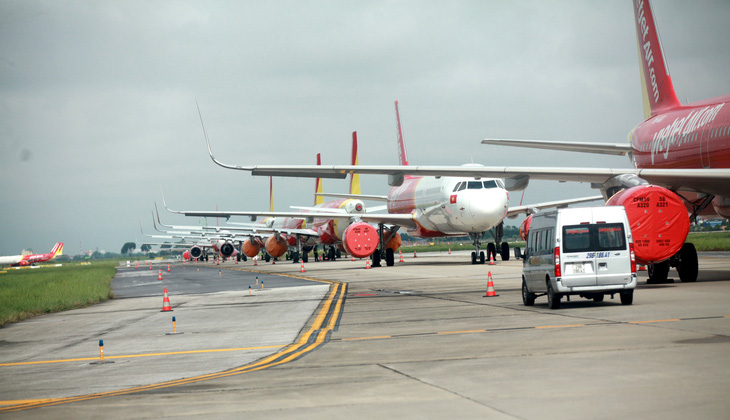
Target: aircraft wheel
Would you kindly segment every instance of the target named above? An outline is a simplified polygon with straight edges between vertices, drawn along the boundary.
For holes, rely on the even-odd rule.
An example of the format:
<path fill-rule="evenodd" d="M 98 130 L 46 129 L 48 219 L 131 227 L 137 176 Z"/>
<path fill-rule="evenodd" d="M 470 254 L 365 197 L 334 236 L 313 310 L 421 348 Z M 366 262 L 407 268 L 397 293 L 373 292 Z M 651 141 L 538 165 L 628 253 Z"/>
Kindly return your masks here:
<path fill-rule="evenodd" d="M 330 261 L 334 261 L 335 259 L 335 253 L 334 248 L 330 247 L 327 253 L 328 258 Z"/>
<path fill-rule="evenodd" d="M 477 252 L 473 251 L 471 253 L 471 260 L 472 264 L 476 264 L 477 262 L 476 253 Z"/>
<path fill-rule="evenodd" d="M 483 251 L 480 251 L 479 256 L 479 264 L 484 264 L 485 262 L 485 255 Z"/>
<path fill-rule="evenodd" d="M 386 266 L 390 267 L 393 266 L 394 266 L 394 253 L 393 249 L 389 248 L 387 248 L 386 251 L 386 257 L 385 255 L 386 262 Z"/>
<path fill-rule="evenodd" d="M 242 261 L 246 262 L 247 260 L 247 256 L 244 254 L 242 254 L 241 257 Z"/>
<path fill-rule="evenodd" d="M 649 284 L 658 284 L 667 282 L 668 274 L 670 266 L 669 261 L 665 261 L 660 263 L 650 264 L 648 267 L 649 280 L 648 281 Z"/>
<path fill-rule="evenodd" d="M 679 253 L 679 263 L 677 266 L 677 271 L 682 282 L 695 282 L 698 275 L 698 259 L 695 247 L 692 243 L 684 243 Z"/>
<path fill-rule="evenodd" d="M 487 257 L 488 259 L 493 257 L 495 260 L 496 262 L 496 248 L 495 244 L 490 242 L 487 246 Z"/>
<path fill-rule="evenodd" d="M 266 252 L 264 258 L 266 262 L 270 262 L 271 260 L 271 256 L 267 253 Z"/>
<path fill-rule="evenodd" d="M 301 260 L 303 261 L 301 262 L 307 263 L 308 261 L 308 252 L 303 252 Z"/>
<path fill-rule="evenodd" d="M 341 251 L 338 247 L 335 252 L 335 257 L 336 259 L 340 259 L 342 256 Z"/>
<path fill-rule="evenodd" d="M 510 257 L 509 250 L 509 245 L 506 241 L 501 244 L 501 257 L 502 261 L 509 261 Z"/>
<path fill-rule="evenodd" d="M 373 261 L 371 265 L 371 267 L 381 267 L 380 261 L 381 261 L 380 251 L 378 250 L 376 250 L 372 255 L 372 259 Z"/>
<path fill-rule="evenodd" d="M 299 252 L 297 251 L 295 251 L 291 253 L 292 264 L 293 263 L 299 263 Z"/>

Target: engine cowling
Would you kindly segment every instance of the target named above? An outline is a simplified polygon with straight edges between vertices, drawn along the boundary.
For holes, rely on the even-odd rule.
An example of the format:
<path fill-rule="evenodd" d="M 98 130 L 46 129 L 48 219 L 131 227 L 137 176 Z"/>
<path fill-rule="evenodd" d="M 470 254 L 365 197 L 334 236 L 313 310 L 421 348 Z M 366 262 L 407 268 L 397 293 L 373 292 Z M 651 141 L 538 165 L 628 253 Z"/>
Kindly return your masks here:
<path fill-rule="evenodd" d="M 243 244 L 242 250 L 244 254 L 250 258 L 252 258 L 258 255 L 260 251 L 260 246 L 256 243 L 252 241 L 249 239 L 250 240 L 246 240 Z"/>
<path fill-rule="evenodd" d="M 190 257 L 194 259 L 200 258 L 202 255 L 202 249 L 198 246 L 194 246 L 190 248 L 189 253 Z"/>
<path fill-rule="evenodd" d="M 388 234 L 384 236 L 385 245 L 386 249 L 391 249 L 394 251 L 398 251 L 402 244 L 402 239 L 400 233 L 396 231 L 395 235 Z"/>
<path fill-rule="evenodd" d="M 277 241 L 277 236 L 273 235 L 266 240 L 265 247 L 270 256 L 276 258 L 280 257 L 285 254 L 288 249 L 288 242 L 284 237 L 280 236 Z"/>
<path fill-rule="evenodd" d="M 377 230 L 370 224 L 363 222 L 359 222 L 351 225 L 344 231 L 342 243 L 347 253 L 357 258 L 363 258 L 372 255 L 377 248 L 379 240 Z"/>
<path fill-rule="evenodd" d="M 220 244 L 220 249 L 219 251 L 220 255 L 226 258 L 231 257 L 229 256 L 235 255 L 236 251 L 235 246 L 230 242 L 226 242 L 221 245 Z"/>
<path fill-rule="evenodd" d="M 681 199 L 674 193 L 662 187 L 651 185 L 641 185 L 618 192 L 607 201 L 606 205 L 621 205 L 625 207 L 632 233 L 636 258 L 645 263 L 661 262 L 676 254 L 681 248 L 688 234 L 690 224 L 688 212 Z"/>
<path fill-rule="evenodd" d="M 519 231 L 520 238 L 524 241 L 527 241 L 527 237 L 529 232 L 529 228 L 532 220 L 533 215 L 529 215 L 525 219 L 520 226 Z"/>
<path fill-rule="evenodd" d="M 716 213 L 724 218 L 729 219 L 730 217 L 730 198 L 720 197 L 716 197 L 712 203 L 714 209 Z"/>

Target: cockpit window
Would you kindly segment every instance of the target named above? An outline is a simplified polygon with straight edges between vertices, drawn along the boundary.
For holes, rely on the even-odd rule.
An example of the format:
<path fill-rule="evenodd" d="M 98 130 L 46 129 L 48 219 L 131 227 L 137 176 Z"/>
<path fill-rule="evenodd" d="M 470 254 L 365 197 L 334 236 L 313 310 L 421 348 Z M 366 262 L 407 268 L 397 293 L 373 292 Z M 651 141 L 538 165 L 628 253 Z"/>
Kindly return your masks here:
<path fill-rule="evenodd" d="M 482 187 L 482 182 L 480 181 L 468 181 L 468 189 L 481 189 Z"/>
<path fill-rule="evenodd" d="M 489 180 L 487 181 L 483 181 L 484 188 L 488 189 L 493 188 L 497 188 L 497 183 L 493 180 Z"/>
<path fill-rule="evenodd" d="M 460 188 L 459 186 L 459 191 L 463 190 L 467 188 L 467 182 L 462 182 Z"/>
<path fill-rule="evenodd" d="M 459 183 L 457 183 L 452 192 L 456 192 L 458 190 L 461 185 L 460 181 Z"/>

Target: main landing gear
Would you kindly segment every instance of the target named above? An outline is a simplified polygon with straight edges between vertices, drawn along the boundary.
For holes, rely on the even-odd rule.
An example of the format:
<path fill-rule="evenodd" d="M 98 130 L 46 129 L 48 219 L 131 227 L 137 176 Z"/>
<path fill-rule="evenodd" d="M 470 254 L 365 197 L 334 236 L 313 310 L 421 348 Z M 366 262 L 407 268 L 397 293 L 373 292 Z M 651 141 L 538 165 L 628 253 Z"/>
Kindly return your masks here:
<path fill-rule="evenodd" d="M 650 264 L 647 271 L 649 275 L 648 284 L 659 284 L 668 282 L 668 275 L 670 267 L 675 267 L 680 278 L 681 282 L 695 282 L 698 275 L 698 259 L 695 247 L 692 243 L 684 243 L 679 252 L 667 260 L 659 263 Z"/>

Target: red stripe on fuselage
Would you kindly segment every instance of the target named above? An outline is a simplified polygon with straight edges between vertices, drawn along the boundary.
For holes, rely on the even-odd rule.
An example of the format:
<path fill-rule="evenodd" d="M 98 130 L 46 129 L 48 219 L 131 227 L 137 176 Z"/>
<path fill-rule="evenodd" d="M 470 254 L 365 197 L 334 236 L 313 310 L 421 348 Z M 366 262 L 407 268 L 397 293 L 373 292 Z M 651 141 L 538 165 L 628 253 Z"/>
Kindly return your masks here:
<path fill-rule="evenodd" d="M 393 187 L 388 196 L 387 208 L 389 214 L 409 214 L 416 209 L 415 198 L 416 189 L 419 183 L 424 178 L 420 177 L 406 177 L 402 185 L 398 187 Z"/>

